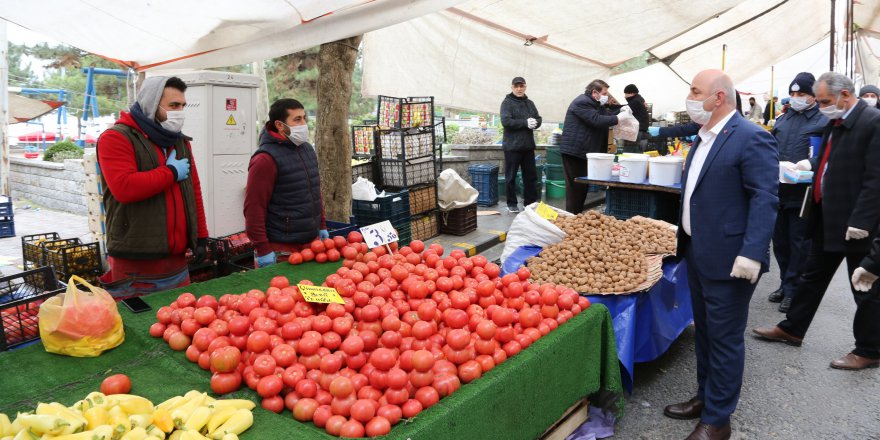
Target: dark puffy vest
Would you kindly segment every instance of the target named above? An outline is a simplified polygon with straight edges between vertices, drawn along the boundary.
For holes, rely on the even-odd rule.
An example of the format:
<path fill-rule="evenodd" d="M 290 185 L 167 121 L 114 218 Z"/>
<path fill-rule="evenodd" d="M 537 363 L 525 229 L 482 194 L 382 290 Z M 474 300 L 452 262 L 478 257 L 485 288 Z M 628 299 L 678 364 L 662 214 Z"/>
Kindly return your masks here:
<path fill-rule="evenodd" d="M 276 182 L 268 205 L 266 221 L 266 230 L 269 241 L 277 243 L 305 243 L 314 239 L 318 234 L 321 224 L 322 206 L 318 162 L 314 147 L 308 143 L 304 143 L 297 147 L 290 143 L 278 143 L 269 141 L 262 144 L 255 154 L 269 154 L 273 159 L 277 168 Z"/>

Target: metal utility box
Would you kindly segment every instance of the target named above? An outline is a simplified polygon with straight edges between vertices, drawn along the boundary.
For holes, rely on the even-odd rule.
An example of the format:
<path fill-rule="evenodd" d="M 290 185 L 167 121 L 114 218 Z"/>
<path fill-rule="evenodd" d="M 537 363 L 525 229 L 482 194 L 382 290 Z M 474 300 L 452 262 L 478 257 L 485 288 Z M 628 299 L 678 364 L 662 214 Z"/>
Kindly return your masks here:
<path fill-rule="evenodd" d="M 194 139 L 191 143 L 195 162 L 200 180 L 208 228 L 210 236 L 222 236 L 244 231 L 243 202 L 250 157 L 257 148 L 256 95 L 262 79 L 254 75 L 214 71 L 195 71 L 176 75 L 188 85 L 186 93 L 186 119 L 183 132 Z"/>

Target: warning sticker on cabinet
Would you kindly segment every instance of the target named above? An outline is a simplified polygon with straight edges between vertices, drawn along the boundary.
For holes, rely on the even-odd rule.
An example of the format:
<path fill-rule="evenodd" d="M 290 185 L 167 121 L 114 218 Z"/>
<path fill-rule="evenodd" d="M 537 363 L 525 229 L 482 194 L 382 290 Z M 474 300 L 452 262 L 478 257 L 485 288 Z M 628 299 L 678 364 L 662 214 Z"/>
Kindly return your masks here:
<path fill-rule="evenodd" d="M 227 98 L 225 99 L 226 105 L 226 110 L 229 111 L 233 111 L 237 110 L 237 99 L 233 98 Z"/>
<path fill-rule="evenodd" d="M 237 125 L 237 124 L 233 116 L 234 115 L 229 115 L 229 116 L 226 122 L 226 125 Z"/>

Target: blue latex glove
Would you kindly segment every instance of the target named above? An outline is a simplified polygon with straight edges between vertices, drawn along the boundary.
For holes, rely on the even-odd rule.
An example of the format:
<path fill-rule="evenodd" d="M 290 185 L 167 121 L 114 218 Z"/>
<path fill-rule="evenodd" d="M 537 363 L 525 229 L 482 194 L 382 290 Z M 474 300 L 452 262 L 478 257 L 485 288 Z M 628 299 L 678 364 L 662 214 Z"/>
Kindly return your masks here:
<path fill-rule="evenodd" d="M 652 127 L 648 127 L 648 133 L 652 136 L 659 136 L 660 127 L 656 127 L 650 126 Z"/>
<path fill-rule="evenodd" d="M 276 263 L 276 259 L 277 259 L 276 255 L 274 251 L 273 251 L 265 255 L 256 257 L 256 262 L 257 268 L 265 267 Z"/>
<path fill-rule="evenodd" d="M 318 237 L 323 240 L 329 238 L 329 233 L 327 229 L 322 229 L 318 231 L 320 232 L 319 233 Z"/>
<path fill-rule="evenodd" d="M 168 157 L 166 161 L 166 166 L 172 169 L 175 175 L 178 182 L 186 179 L 189 177 L 190 169 L 190 163 L 188 158 L 176 159 L 176 152 L 172 150 Z"/>

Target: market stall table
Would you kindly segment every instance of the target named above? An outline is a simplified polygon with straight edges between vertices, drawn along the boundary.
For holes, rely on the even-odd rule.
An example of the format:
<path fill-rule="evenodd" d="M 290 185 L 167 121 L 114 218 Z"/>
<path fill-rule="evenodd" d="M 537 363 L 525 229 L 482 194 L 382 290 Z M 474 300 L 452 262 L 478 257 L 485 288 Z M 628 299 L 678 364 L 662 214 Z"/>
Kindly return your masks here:
<path fill-rule="evenodd" d="M 612 176 L 610 180 L 591 179 L 587 177 L 581 177 L 574 179 L 578 184 L 607 186 L 606 194 L 605 213 L 623 220 L 639 215 L 666 221 L 674 224 L 678 223 L 679 210 L 681 194 L 681 184 L 668 186 L 651 184 L 647 179 L 641 183 L 633 183 L 621 182 L 618 176 Z"/>
<path fill-rule="evenodd" d="M 386 438 L 531 439 L 538 437 L 575 402 L 595 393 L 611 396 L 608 407 L 621 415 L 623 407 L 622 390 L 610 314 L 604 305 L 590 307 L 523 351 L 427 410 L 411 421 L 398 423 Z M 133 382 L 132 393 L 144 396 L 156 403 L 194 389 L 208 391 L 210 374 L 187 360 L 182 352 L 173 352 L 163 340 L 150 337 L 147 330 L 155 320 L 155 310 L 177 298 L 180 293 L 188 291 L 196 295 L 209 294 L 242 293 L 254 288 L 265 289 L 274 275 L 285 275 L 293 282 L 303 279 L 319 281 L 338 268 L 338 264 L 307 263 L 296 267 L 281 263 L 267 268 L 246 272 L 144 297 L 154 311 L 134 315 L 124 307 L 118 307 L 125 323 L 126 339 L 122 345 L 96 358 L 73 358 L 46 353 L 41 343 L 0 354 L 0 368 L 4 373 L 0 390 L 0 412 L 13 415 L 18 411 L 34 410 L 38 402 L 58 401 L 68 406 L 98 388 L 105 375 L 127 373 Z M 291 419 L 290 411 L 277 415 L 258 407 L 254 410 L 255 424 L 241 436 L 246 439 L 295 438 L 335 438 L 310 423 L 301 423 Z M 252 390 L 244 388 L 225 396 L 261 400 Z"/>

